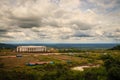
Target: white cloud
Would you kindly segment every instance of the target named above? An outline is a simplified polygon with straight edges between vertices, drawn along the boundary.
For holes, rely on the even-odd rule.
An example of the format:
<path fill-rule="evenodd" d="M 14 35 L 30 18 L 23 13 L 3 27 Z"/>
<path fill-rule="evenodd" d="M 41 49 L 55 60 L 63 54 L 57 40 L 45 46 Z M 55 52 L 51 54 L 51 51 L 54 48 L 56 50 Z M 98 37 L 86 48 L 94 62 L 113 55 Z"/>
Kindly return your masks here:
<path fill-rule="evenodd" d="M 111 42 L 115 39 L 119 39 L 120 32 L 115 30 L 119 28 L 120 24 L 119 15 L 120 9 L 116 6 L 120 6 L 116 2 L 119 0 L 112 1 L 104 0 L 106 1 L 86 0 L 1 0 L 0 5 L 0 18 L 1 16 L 0 23 L 0 31 L 1 29 L 0 40 L 2 42 L 8 42 L 13 41 L 18 42 L 16 41 L 24 42 L 28 41 L 47 42 L 98 42 L 102 41 L 107 42 Z M 111 8 L 111 12 L 109 14 L 109 12 L 110 7 Z M 116 8 L 116 10 L 115 11 L 112 9 Z M 96 4 L 92 6 L 91 4 Z M 84 9 L 81 9 L 81 5 L 82 7 Z"/>

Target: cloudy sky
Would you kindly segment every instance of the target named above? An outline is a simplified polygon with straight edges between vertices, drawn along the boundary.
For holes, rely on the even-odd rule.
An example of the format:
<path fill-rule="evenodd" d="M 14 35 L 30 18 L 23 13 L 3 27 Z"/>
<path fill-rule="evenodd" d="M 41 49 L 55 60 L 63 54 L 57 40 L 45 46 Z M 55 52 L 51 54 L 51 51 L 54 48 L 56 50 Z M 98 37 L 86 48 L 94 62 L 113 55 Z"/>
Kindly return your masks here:
<path fill-rule="evenodd" d="M 25 42 L 30 43 L 58 43 L 104 43 L 106 42 L 109 43 L 120 42 L 120 0 L 0 0 L 0 42 L 15 42 L 21 43 Z"/>

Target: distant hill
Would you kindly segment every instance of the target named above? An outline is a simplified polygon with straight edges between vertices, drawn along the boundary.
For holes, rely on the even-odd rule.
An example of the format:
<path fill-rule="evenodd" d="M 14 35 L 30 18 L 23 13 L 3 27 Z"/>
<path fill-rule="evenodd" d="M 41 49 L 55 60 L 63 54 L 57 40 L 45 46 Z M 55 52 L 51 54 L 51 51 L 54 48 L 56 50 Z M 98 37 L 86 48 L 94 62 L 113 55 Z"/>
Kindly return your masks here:
<path fill-rule="evenodd" d="M 31 44 L 33 43 L 29 44 L 24 44 L 26 43 L 20 44 L 14 44 L 4 43 L 0 43 L 0 48 L 11 48 L 12 49 L 17 47 L 18 46 L 45 46 L 55 48 L 62 49 L 67 48 L 71 48 L 84 49 L 110 49 L 115 46 L 117 45 L 112 43 L 110 44 L 103 44 L 105 43 L 101 44 L 96 44 L 98 43 L 94 44 L 96 43 L 91 44 L 93 43 L 89 44 L 81 44 L 83 43 L 79 44 L 81 43 L 76 44 L 72 43 L 74 44 L 70 43 L 52 43 L 54 44 L 50 43 L 52 44 L 46 43 L 47 44 L 42 43 L 38 43 L 34 44 L 35 43 Z"/>
<path fill-rule="evenodd" d="M 120 50 L 120 45 L 118 45 L 114 47 L 109 50 Z"/>
<path fill-rule="evenodd" d="M 9 49 L 16 48 L 16 46 L 11 44 L 0 43 L 0 49 L 7 48 L 11 48 Z"/>

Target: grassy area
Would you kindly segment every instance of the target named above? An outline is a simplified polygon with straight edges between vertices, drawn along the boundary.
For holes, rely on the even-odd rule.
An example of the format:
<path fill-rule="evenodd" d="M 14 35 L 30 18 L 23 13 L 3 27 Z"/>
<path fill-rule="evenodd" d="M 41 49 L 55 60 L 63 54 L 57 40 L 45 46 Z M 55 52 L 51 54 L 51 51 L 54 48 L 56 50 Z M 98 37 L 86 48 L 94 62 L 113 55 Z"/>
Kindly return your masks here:
<path fill-rule="evenodd" d="M 16 57 L 16 53 L 17 54 L 19 53 L 11 52 L 7 52 L 5 53 L 1 52 L 0 55 L 0 80 L 108 80 L 109 76 L 107 74 L 113 75 L 111 74 L 112 72 L 110 71 L 113 71 L 117 69 L 119 72 L 119 65 L 118 65 L 120 61 L 120 56 L 119 51 L 115 50 L 107 50 L 99 51 L 97 50 L 93 51 L 93 50 L 91 51 L 84 52 L 78 53 L 58 53 L 54 54 L 42 55 L 38 53 L 21 53 L 22 55 L 22 57 Z M 72 71 L 71 68 L 72 67 L 86 65 L 96 65 L 98 64 L 101 66 L 98 68 L 94 68 L 84 69 L 86 70 L 82 72 L 78 71 Z M 46 61 L 51 61 L 55 63 L 51 64 L 45 64 L 33 66 L 27 66 L 26 63 L 31 62 L 44 62 Z M 113 65 L 107 66 L 105 65 L 107 64 L 111 64 L 114 63 Z M 110 67 L 108 70 L 108 72 L 106 68 L 106 67 Z M 16 79 L 20 76 L 23 76 L 18 79 Z M 119 74 L 116 72 L 114 73 L 117 75 Z M 116 67 L 111 67 L 112 66 L 113 66 L 116 65 Z M 119 76 L 118 78 L 118 79 L 115 80 L 119 80 Z M 111 77 L 109 80 L 112 80 Z"/>
<path fill-rule="evenodd" d="M 5 64 L 3 65 L 7 68 L 11 68 L 18 67 L 18 66 L 21 67 L 27 66 L 25 64 L 28 62 L 35 62 L 50 61 L 54 61 L 52 62 L 57 63 L 66 64 L 68 60 L 72 62 L 72 64 L 75 64 L 73 65 L 78 64 L 76 65 L 83 64 L 87 64 L 88 62 L 88 60 L 84 58 L 81 58 L 73 56 L 61 55 L 62 54 L 58 55 L 37 55 L 37 56 L 33 54 L 29 54 L 26 56 L 23 55 L 23 56 L 19 58 L 17 57 L 6 57 L 8 58 L 4 57 L 0 58 L 0 62 Z"/>
<path fill-rule="evenodd" d="M 20 66 L 18 67 L 22 67 L 26 66 L 25 64 L 29 62 L 34 62 L 38 61 L 36 62 L 47 61 L 54 61 L 52 62 L 57 63 L 65 64 L 68 62 L 66 61 L 71 61 L 72 66 L 81 65 L 94 64 L 98 64 L 102 65 L 103 63 L 103 62 L 100 58 L 101 55 L 108 54 L 115 55 L 117 56 L 119 52 L 120 51 L 113 51 L 109 50 L 97 52 L 99 51 L 97 50 L 93 51 L 88 51 L 84 53 L 79 53 L 75 54 L 73 52 L 72 55 L 68 53 L 67 54 L 61 53 L 63 54 L 57 53 L 57 56 L 56 54 L 42 55 L 38 54 L 40 53 L 21 53 L 22 55 L 22 57 L 18 58 L 19 57 L 15 57 L 17 56 L 15 55 L 19 53 L 11 52 L 1 52 L 0 55 L 0 63 L 3 63 L 5 68 L 12 68 L 16 67 Z M 7 57 L 2 57 L 4 56 L 9 56 Z M 13 57 L 8 57 L 10 56 L 15 56 Z"/>

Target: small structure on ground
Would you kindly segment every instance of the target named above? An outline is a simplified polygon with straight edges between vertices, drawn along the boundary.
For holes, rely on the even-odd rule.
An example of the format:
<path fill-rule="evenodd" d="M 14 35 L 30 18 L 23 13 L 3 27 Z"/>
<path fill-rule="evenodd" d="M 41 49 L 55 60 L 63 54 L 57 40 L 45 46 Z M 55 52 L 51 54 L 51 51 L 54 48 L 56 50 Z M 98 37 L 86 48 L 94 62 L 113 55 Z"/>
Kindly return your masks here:
<path fill-rule="evenodd" d="M 22 54 L 17 54 L 16 57 L 22 57 Z"/>

